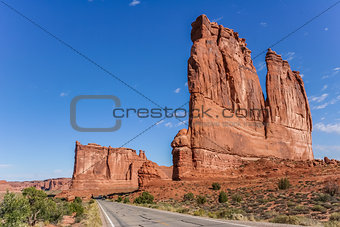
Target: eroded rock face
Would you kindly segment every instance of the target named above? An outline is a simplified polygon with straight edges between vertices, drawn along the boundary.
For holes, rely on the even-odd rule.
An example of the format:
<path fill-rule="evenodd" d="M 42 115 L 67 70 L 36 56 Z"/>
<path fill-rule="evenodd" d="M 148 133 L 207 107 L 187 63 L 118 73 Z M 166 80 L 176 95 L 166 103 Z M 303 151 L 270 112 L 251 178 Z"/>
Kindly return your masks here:
<path fill-rule="evenodd" d="M 93 195 L 116 193 L 131 192 L 139 189 L 139 187 L 144 185 L 153 179 L 170 179 L 157 164 L 148 160 L 144 152 L 140 150 L 139 155 L 137 155 L 136 151 L 128 148 L 118 148 L 106 147 L 91 143 L 87 145 L 83 145 L 76 141 L 75 156 L 75 161 L 74 170 L 71 187 L 71 191 L 85 191 Z"/>
<path fill-rule="evenodd" d="M 190 94 L 190 116 L 188 129 L 179 131 L 172 143 L 173 151 L 173 178 L 178 179 L 205 176 L 211 174 L 227 174 L 226 170 L 239 166 L 244 158 L 273 157 L 300 160 L 306 160 L 313 159 L 311 144 L 311 136 L 312 124 L 309 106 L 302 79 L 297 72 L 291 70 L 288 63 L 273 51 L 269 50 L 266 57 L 268 71 L 267 76 L 267 90 L 268 98 L 265 100 L 255 68 L 251 59 L 251 52 L 246 46 L 245 39 L 240 38 L 237 33 L 214 22 L 210 22 L 206 16 L 202 14 L 192 25 L 191 37 L 193 44 L 188 62 L 188 83 Z"/>

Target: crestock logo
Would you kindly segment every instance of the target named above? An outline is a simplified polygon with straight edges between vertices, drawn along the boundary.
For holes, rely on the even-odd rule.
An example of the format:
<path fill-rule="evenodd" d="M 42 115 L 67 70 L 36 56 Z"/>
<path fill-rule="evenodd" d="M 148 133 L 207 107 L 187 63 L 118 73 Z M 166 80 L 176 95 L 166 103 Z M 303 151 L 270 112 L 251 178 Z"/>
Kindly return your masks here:
<path fill-rule="evenodd" d="M 190 111 L 189 115 L 187 110 L 183 108 L 179 108 L 175 109 L 166 107 L 162 109 L 160 108 L 150 108 L 152 109 L 144 108 L 113 108 L 113 117 L 118 119 L 131 117 L 135 115 L 139 118 L 186 118 L 188 115 L 191 118 L 234 118 L 232 117 L 241 118 L 246 118 L 261 119 L 261 116 L 268 115 L 268 109 L 262 108 L 261 109 L 253 108 L 248 110 L 244 108 L 232 109 L 234 108 L 223 108 L 219 114 L 212 116 L 211 114 L 212 108 L 205 108 L 202 104 L 201 108 L 195 108 Z"/>
<path fill-rule="evenodd" d="M 219 113 L 217 115 L 213 115 L 211 112 L 217 113 L 215 109 L 205 108 L 202 104 L 201 108 L 193 108 L 190 112 L 183 108 L 179 108 L 175 109 L 167 107 L 163 108 L 122 108 L 120 100 L 118 97 L 111 95 L 81 95 L 73 98 L 71 102 L 70 109 L 70 121 L 72 128 L 80 132 L 112 132 L 116 131 L 120 129 L 122 124 L 122 118 L 128 119 L 132 117 L 142 118 L 143 119 L 148 118 L 152 118 L 156 119 L 163 118 L 163 119 L 168 118 L 185 118 L 188 116 L 192 119 L 201 119 L 205 118 L 212 119 L 228 119 L 236 117 L 237 118 L 246 118 L 255 120 L 260 120 L 264 116 L 268 116 L 268 109 L 259 109 L 253 108 L 248 110 L 244 108 L 240 108 L 236 109 L 232 108 L 221 108 Z M 114 127 L 102 128 L 94 128 L 82 127 L 77 124 L 77 103 L 81 100 L 104 100 L 112 100 L 114 104 L 112 115 L 116 121 Z M 238 123 L 228 124 L 223 126 L 231 126 Z M 221 123 L 215 122 L 219 125 Z M 212 125 L 206 125 L 207 127 Z"/>
<path fill-rule="evenodd" d="M 101 99 L 108 100 L 112 100 L 114 103 L 115 107 L 120 107 L 121 105 L 120 100 L 118 97 L 111 95 L 81 95 L 73 98 L 70 105 L 70 121 L 72 128 L 80 132 L 110 132 L 117 131 L 121 126 L 121 120 L 116 120 L 116 124 L 112 127 L 106 128 L 88 128 L 82 127 L 77 124 L 76 116 L 77 110 L 76 112 L 77 103 L 81 100 L 90 100 L 88 99 L 95 100 L 103 100 Z"/>

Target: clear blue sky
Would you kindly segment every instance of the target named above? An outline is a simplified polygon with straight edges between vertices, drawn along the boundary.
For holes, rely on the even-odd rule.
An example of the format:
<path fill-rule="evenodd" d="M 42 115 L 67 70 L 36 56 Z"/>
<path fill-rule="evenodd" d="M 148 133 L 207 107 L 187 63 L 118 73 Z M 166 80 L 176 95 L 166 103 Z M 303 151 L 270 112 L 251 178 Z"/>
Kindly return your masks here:
<path fill-rule="evenodd" d="M 190 54 L 191 42 L 190 37 L 191 23 L 201 14 L 206 14 L 210 19 L 233 29 L 246 39 L 253 57 L 334 3 L 334 0 L 326 1 L 307 0 L 295 1 L 228 1 L 174 0 L 170 1 L 142 0 L 137 1 L 127 0 L 111 1 L 107 0 L 51 1 L 38 0 L 33 3 L 28 1 L 6 0 L 9 4 L 77 49 L 82 52 L 144 94 L 163 106 L 176 107 L 188 101 L 189 93 L 185 84 L 187 80 L 187 60 Z M 155 107 L 151 103 L 79 56 L 0 3 L 0 179 L 12 180 L 43 179 L 53 177 L 71 177 L 73 169 L 75 140 L 85 144 L 92 142 L 107 146 L 119 147 L 154 122 L 154 119 L 123 119 L 122 128 L 116 132 L 102 133 L 77 132 L 70 126 L 69 119 L 70 100 L 77 95 L 114 95 L 120 97 L 123 107 Z M 314 127 L 313 136 L 314 153 L 316 158 L 328 157 L 340 159 L 340 48 L 339 44 L 340 28 L 340 3 L 272 49 L 288 60 L 293 70 L 298 70 L 302 73 L 311 107 Z M 129 143 L 126 147 L 145 150 L 148 158 L 160 164 L 171 165 L 172 160 L 170 143 L 178 130 L 185 127 L 175 120 L 166 120 Z M 85 101 L 79 104 L 79 124 L 86 126 L 107 126 L 114 123 L 111 116 L 112 104 L 104 101 L 100 102 Z M 263 65 L 265 56 L 261 55 L 253 62 L 259 73 L 261 84 L 264 89 L 266 69 Z"/>

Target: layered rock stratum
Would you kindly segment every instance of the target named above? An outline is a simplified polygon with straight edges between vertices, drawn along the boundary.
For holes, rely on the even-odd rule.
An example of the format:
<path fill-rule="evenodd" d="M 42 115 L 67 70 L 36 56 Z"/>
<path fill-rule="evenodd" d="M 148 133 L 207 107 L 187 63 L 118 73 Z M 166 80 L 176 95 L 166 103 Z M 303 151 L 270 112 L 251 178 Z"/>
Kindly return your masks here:
<path fill-rule="evenodd" d="M 269 49 L 266 55 L 267 74 L 266 81 L 267 98 L 264 97 L 256 70 L 251 59 L 251 52 L 247 47 L 245 39 L 239 37 L 237 32 L 209 20 L 205 15 L 200 15 L 192 25 L 191 37 L 193 44 L 188 62 L 188 85 L 190 93 L 190 110 L 189 127 L 178 132 L 171 145 L 173 149 L 173 179 L 177 180 L 187 178 L 199 178 L 211 175 L 226 176 L 226 170 L 240 166 L 245 159 L 255 159 L 263 157 L 270 157 L 295 160 L 313 160 L 311 132 L 312 128 L 312 122 L 310 110 L 302 78 L 297 71 L 292 71 L 287 61 L 283 60 L 281 56 Z"/>
<path fill-rule="evenodd" d="M 114 193 L 125 193 L 135 191 L 144 186 L 154 179 L 170 179 L 173 177 L 168 173 L 172 171 L 171 167 L 158 166 L 157 164 L 147 159 L 144 151 L 140 150 L 138 155 L 135 150 L 128 148 L 116 148 L 101 146 L 95 143 L 91 143 L 87 145 L 83 145 L 77 141 L 75 151 L 75 160 L 74 169 L 71 186 L 69 191 L 58 196 L 61 197 L 65 197 L 72 195 L 86 197 L 93 195 L 104 195 Z"/>

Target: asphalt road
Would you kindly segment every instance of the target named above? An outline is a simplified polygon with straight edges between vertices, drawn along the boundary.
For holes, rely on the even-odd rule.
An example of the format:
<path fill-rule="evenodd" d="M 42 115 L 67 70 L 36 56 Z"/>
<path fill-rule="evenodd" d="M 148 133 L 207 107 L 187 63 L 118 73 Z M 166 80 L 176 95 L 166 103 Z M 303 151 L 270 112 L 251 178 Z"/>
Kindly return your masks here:
<path fill-rule="evenodd" d="M 259 226 L 292 226 L 290 225 L 286 225 L 266 223 L 250 222 L 226 221 L 222 220 L 218 220 L 193 216 L 165 211 L 154 209 L 124 204 L 101 200 L 97 200 L 104 220 L 103 226 L 108 227 L 120 227 L 135 226 L 142 227 L 155 226 L 182 227 L 205 226 L 213 227 L 216 226 L 236 227 Z"/>

